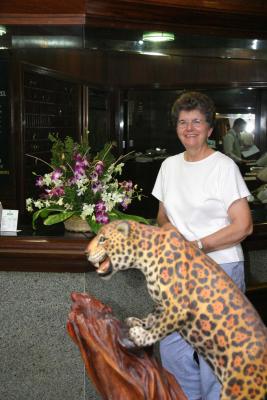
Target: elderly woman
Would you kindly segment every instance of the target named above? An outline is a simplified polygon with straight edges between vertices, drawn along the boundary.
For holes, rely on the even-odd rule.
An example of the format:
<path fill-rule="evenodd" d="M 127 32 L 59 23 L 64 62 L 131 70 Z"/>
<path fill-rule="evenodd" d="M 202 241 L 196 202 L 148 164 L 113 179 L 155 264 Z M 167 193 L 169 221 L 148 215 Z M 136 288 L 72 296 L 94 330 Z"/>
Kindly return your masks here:
<path fill-rule="evenodd" d="M 235 162 L 227 156 L 209 147 L 207 141 L 213 130 L 215 119 L 215 108 L 211 99 L 204 94 L 196 92 L 188 92 L 181 95 L 176 101 L 173 107 L 173 114 L 176 119 L 176 130 L 178 137 L 185 148 L 184 152 L 167 158 L 162 164 L 152 193 L 159 201 L 159 208 L 157 218 L 158 224 L 164 228 L 171 224 L 188 240 L 193 242 L 203 251 L 216 261 L 244 292 L 245 287 L 244 278 L 244 259 L 240 242 L 252 233 L 252 220 L 247 198 L 250 194 Z M 160 342 L 160 352 L 163 366 L 173 374 L 182 387 L 189 400 L 220 400 L 220 385 L 210 368 L 177 333 L 173 333 Z"/>

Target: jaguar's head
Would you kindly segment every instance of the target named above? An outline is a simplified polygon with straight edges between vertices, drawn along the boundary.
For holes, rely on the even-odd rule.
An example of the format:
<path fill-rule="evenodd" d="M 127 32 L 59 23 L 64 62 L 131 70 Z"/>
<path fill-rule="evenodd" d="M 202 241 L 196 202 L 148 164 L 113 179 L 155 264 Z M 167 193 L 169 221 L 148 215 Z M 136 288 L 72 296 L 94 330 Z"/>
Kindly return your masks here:
<path fill-rule="evenodd" d="M 135 223 L 131 221 L 117 220 L 102 227 L 97 234 L 89 243 L 85 251 L 89 262 L 94 265 L 98 274 L 103 278 L 109 279 L 114 273 L 120 270 L 126 270 L 134 265 L 135 253 L 134 246 L 131 246 L 131 232 Z"/>

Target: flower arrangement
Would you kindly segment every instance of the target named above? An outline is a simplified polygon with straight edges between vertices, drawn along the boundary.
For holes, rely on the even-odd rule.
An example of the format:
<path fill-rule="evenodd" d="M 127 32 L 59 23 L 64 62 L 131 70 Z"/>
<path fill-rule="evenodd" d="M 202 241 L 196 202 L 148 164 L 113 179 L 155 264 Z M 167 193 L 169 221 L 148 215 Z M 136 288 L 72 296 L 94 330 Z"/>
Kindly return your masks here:
<path fill-rule="evenodd" d="M 64 140 L 59 140 L 58 135 L 50 134 L 49 139 L 52 143 L 50 164 L 34 156 L 30 156 L 48 165 L 51 171 L 41 176 L 37 176 L 36 185 L 41 191 L 38 199 L 28 198 L 26 202 L 27 211 L 33 212 L 32 224 L 35 230 L 38 217 L 42 218 L 45 225 L 51 225 L 65 221 L 74 216 L 79 217 L 86 221 L 94 233 L 98 231 L 102 224 L 106 224 L 115 219 L 132 219 L 140 222 L 147 223 L 147 219 L 134 215 L 125 214 L 125 211 L 134 198 L 141 200 L 143 191 L 130 181 L 119 181 L 116 176 L 121 175 L 124 164 L 122 160 L 126 156 L 121 156 L 116 161 L 111 152 L 113 145 L 109 142 L 94 158 L 90 153 L 90 148 L 88 144 L 88 136 L 84 135 L 81 145 L 75 142 L 71 137 L 67 136 Z"/>

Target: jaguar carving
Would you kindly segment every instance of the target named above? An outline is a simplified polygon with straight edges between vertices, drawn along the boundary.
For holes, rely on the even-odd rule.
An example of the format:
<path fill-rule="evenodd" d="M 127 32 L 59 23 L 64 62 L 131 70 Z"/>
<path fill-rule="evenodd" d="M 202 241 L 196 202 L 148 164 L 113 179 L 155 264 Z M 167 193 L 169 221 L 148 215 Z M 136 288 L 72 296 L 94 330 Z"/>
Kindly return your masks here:
<path fill-rule="evenodd" d="M 118 271 L 133 268 L 141 270 L 145 276 L 149 293 L 155 303 L 155 310 L 142 320 L 132 316 L 126 320 L 129 327 L 129 337 L 139 347 L 151 345 L 176 329 L 211 366 L 222 385 L 221 400 L 246 400 L 251 399 L 264 400 L 267 388 L 267 330 L 255 309 L 246 297 L 222 269 L 214 261 L 192 244 L 185 240 L 173 227 L 167 230 L 130 221 L 115 221 L 104 226 L 89 244 L 86 251 L 89 262 L 95 266 L 98 274 L 107 279 Z"/>

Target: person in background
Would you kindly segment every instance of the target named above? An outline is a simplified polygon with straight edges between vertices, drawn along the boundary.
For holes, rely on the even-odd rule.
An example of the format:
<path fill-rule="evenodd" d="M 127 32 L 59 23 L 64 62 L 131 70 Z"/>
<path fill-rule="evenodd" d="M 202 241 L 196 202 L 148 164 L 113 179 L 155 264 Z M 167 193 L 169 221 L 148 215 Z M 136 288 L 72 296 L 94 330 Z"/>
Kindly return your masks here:
<path fill-rule="evenodd" d="M 246 122 L 243 118 L 239 118 L 234 121 L 233 126 L 227 133 L 223 138 L 223 149 L 225 154 L 232 158 L 235 162 L 240 163 L 246 162 L 242 159 L 242 147 L 241 132 L 245 131 L 246 126 Z"/>
<path fill-rule="evenodd" d="M 247 198 L 250 194 L 235 162 L 227 156 L 210 148 L 207 143 L 207 139 L 211 135 L 215 121 L 215 108 L 211 99 L 204 94 L 197 92 L 186 92 L 179 97 L 173 107 L 173 114 L 176 120 L 176 130 L 178 137 L 185 148 L 184 152 L 167 158 L 161 165 L 152 193 L 159 201 L 157 220 L 158 224 L 164 229 L 173 226 L 188 240 L 192 242 L 220 265 L 239 287 L 243 291 L 245 290 L 244 273 L 244 261 L 242 249 L 240 243 L 246 236 L 252 233 L 252 220 Z M 163 339 L 160 343 L 160 353 L 163 366 L 173 374 L 182 387 L 189 400 L 219 400 L 221 386 L 211 369 L 201 356 L 197 356 L 192 347 L 182 339 L 182 337 L 176 332 Z"/>
<path fill-rule="evenodd" d="M 241 134 L 241 149 L 244 150 L 248 149 L 252 146 L 254 145 L 254 134 L 246 131 L 243 131 Z"/>

